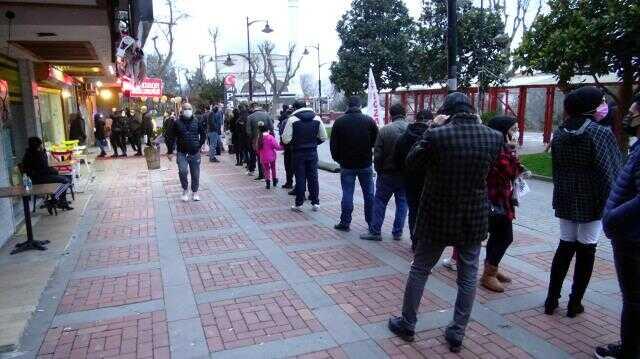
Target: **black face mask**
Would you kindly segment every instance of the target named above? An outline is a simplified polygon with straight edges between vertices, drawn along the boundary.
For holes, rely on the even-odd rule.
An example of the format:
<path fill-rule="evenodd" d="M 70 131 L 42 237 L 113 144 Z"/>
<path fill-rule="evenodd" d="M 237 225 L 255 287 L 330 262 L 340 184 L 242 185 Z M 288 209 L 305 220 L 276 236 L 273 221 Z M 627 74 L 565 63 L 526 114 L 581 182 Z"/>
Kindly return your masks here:
<path fill-rule="evenodd" d="M 631 126 L 634 121 L 635 117 L 640 117 L 640 115 L 633 116 L 630 114 L 628 114 L 623 118 L 622 123 L 622 128 L 625 133 L 630 136 L 633 137 L 637 136 L 637 130 L 638 126 Z"/>

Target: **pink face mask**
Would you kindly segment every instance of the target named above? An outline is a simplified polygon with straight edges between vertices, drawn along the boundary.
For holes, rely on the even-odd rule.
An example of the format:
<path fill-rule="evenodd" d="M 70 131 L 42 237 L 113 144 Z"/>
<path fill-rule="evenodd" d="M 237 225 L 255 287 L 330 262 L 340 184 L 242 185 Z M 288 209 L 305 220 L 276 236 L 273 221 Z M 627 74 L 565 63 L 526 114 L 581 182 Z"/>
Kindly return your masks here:
<path fill-rule="evenodd" d="M 597 121 L 599 121 L 606 117 L 608 113 L 608 106 L 606 103 L 602 103 L 596 110 L 594 114 L 594 119 Z"/>

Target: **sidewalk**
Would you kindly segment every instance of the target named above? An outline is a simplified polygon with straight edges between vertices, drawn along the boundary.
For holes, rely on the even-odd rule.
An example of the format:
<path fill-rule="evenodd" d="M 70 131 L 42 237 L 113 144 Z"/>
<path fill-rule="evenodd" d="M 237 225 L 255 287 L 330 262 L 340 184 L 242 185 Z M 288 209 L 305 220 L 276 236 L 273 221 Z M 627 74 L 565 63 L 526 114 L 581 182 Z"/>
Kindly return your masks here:
<path fill-rule="evenodd" d="M 361 197 L 357 195 L 352 232 L 345 234 L 332 229 L 339 215 L 339 175 L 320 171 L 322 211 L 297 213 L 289 211 L 291 197 L 282 189 L 267 190 L 234 165 L 230 156 L 223 155 L 221 164 L 210 164 L 204 156 L 201 180 L 201 202 L 181 203 L 176 165 L 163 159 L 164 170 L 148 172 L 143 159 L 135 158 L 99 161 L 96 166 L 103 169 L 94 187 L 95 192 L 68 248 L 47 288 L 19 348 L 23 358 L 109 357 L 130 358 L 422 358 L 452 357 L 443 341 L 443 327 L 450 321 L 455 300 L 455 273 L 438 266 L 433 272 L 423 298 L 415 343 L 408 344 L 394 337 L 385 327 L 389 316 L 399 314 L 405 282 L 411 258 L 408 238 L 398 243 L 390 239 L 391 210 L 387 211 L 383 243 L 359 241 L 358 234 L 365 229 Z M 519 214 L 516 240 L 504 261 L 504 269 L 515 279 L 501 295 L 479 288 L 471 322 L 460 358 L 590 358 L 594 346 L 617 340 L 621 302 L 613 264 L 606 254 L 597 260 L 594 276 L 585 301 L 586 313 L 572 320 L 565 317 L 561 309 L 554 317 L 542 314 L 550 263 L 557 238 L 548 199 L 548 184 L 532 182 L 533 192 Z"/>

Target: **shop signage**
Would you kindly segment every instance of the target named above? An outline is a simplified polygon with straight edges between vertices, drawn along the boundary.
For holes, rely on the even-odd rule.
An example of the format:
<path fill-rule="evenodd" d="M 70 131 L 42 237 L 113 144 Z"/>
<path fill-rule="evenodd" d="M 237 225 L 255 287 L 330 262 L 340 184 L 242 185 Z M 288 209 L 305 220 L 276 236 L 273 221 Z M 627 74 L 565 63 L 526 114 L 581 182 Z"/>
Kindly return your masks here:
<path fill-rule="evenodd" d="M 161 97 L 163 93 L 163 83 L 161 79 L 157 78 L 147 78 L 137 85 L 130 81 L 122 79 L 122 92 L 128 92 L 130 97 Z"/>

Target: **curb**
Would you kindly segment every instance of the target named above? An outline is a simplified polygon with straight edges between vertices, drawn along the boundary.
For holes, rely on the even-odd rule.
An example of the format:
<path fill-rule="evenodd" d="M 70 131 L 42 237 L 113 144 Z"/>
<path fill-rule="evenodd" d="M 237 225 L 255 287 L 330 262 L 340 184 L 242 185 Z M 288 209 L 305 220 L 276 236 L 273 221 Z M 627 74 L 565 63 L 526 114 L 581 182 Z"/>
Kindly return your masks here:
<path fill-rule="evenodd" d="M 323 161 L 319 161 L 318 164 L 319 169 L 334 173 L 339 173 L 340 171 L 340 166 L 334 163 Z"/>

